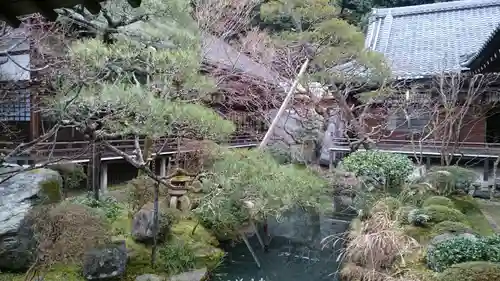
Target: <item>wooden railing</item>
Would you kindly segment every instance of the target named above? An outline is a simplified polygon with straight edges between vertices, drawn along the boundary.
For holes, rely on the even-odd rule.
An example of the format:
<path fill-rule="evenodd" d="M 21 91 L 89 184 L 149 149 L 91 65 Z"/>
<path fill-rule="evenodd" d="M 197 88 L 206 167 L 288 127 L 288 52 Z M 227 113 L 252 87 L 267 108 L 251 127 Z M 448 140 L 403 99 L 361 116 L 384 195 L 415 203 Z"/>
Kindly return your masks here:
<path fill-rule="evenodd" d="M 423 153 L 423 154 L 431 152 L 434 153 L 448 153 L 470 155 L 479 155 L 477 156 L 486 155 L 500 155 L 500 143 L 472 142 L 458 142 L 444 143 L 438 140 L 420 141 L 398 140 L 383 139 L 375 143 L 375 147 L 380 149 L 387 150 L 412 151 L 418 154 Z M 332 149 L 340 147 L 349 147 L 349 141 L 345 138 L 333 138 L 334 147 Z"/>
<path fill-rule="evenodd" d="M 35 160 L 55 159 L 62 158 L 65 160 L 81 160 L 90 158 L 90 147 L 88 141 L 76 141 L 72 142 L 45 142 L 39 143 L 28 153 L 21 155 L 15 155 L 19 157 L 29 158 Z M 164 154 L 173 153 L 177 151 L 191 151 L 196 150 L 199 145 L 200 141 L 186 140 L 181 140 L 179 149 L 178 145 L 179 142 L 177 138 L 163 138 L 155 141 L 153 151 Z M 224 143 L 232 147 L 257 145 L 262 136 L 240 135 L 235 135 Z M 135 150 L 134 140 L 126 139 L 120 140 L 109 140 L 108 142 L 121 151 L 130 154 Z M 11 152 L 20 143 L 8 142 L 0 142 L 0 153 L 7 154 Z M 103 158 L 117 157 L 118 155 L 106 149 L 101 149 L 101 154 Z M 144 149 L 144 139 L 140 139 L 140 147 Z"/>

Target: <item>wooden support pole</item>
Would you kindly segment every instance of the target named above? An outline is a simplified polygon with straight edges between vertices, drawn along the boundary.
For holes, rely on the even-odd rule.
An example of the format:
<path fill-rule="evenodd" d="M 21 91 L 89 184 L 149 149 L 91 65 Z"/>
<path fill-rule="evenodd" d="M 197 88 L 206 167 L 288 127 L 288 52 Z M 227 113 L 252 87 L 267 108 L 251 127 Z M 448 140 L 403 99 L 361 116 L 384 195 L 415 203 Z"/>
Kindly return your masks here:
<path fill-rule="evenodd" d="M 291 101 L 297 87 L 301 78 L 305 73 L 310 62 L 310 58 L 307 58 L 301 67 L 286 96 L 285 99 L 280 107 L 269 128 L 257 149 L 261 150 L 261 149 L 265 148 L 270 140 L 274 130 L 276 127 L 281 117 L 285 111 L 288 106 L 289 102 Z M 264 237 L 265 241 L 263 242 L 264 246 L 264 249 L 267 253 L 268 247 L 269 238 L 267 218 L 264 218 L 264 233 L 265 233 Z"/>
<path fill-rule="evenodd" d="M 489 178 L 489 162 L 490 162 L 489 158 L 485 158 L 484 161 L 483 179 L 483 181 L 488 182 Z"/>
<path fill-rule="evenodd" d="M 334 168 L 334 164 L 335 152 L 333 150 L 329 150 L 329 171 L 332 172 L 333 172 Z"/>
<path fill-rule="evenodd" d="M 301 67 L 299 72 L 291 86 L 284 100 L 272 122 L 269 128 L 259 146 L 258 149 L 262 149 L 267 146 L 267 145 L 270 140 L 274 130 L 276 127 L 281 117 L 285 111 L 294 94 L 297 87 L 301 78 L 304 74 L 308 66 L 310 60 L 308 57 Z"/>
<path fill-rule="evenodd" d="M 264 250 L 266 250 L 266 248 L 262 238 L 259 233 L 257 228 L 254 222 L 252 220 L 250 223 L 252 230 L 256 236 L 259 242 L 259 243 Z"/>
<path fill-rule="evenodd" d="M 260 269 L 261 267 L 261 266 L 260 262 L 253 249 L 249 242 L 245 232 L 240 232 L 240 235 L 245 244 L 250 252 L 255 262 Z"/>
<path fill-rule="evenodd" d="M 108 192 L 108 188 L 107 190 L 108 184 L 108 164 L 105 162 L 101 162 L 100 173 L 100 189 L 102 194 L 104 194 Z"/>
<path fill-rule="evenodd" d="M 162 157 L 160 160 L 160 177 L 165 177 L 166 175 L 167 168 L 166 165 L 167 159 L 166 157 Z"/>

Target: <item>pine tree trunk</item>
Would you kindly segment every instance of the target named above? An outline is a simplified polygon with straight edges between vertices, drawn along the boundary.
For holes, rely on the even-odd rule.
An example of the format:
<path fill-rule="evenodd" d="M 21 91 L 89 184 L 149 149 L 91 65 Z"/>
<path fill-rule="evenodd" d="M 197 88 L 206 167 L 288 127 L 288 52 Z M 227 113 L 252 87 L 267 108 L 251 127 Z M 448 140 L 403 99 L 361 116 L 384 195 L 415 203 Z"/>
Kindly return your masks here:
<path fill-rule="evenodd" d="M 93 196 L 95 200 L 100 200 L 100 176 L 99 178 L 100 172 L 100 165 L 101 159 L 100 146 L 93 137 L 89 142 L 91 154 L 90 161 L 88 168 L 90 175 L 88 176 L 89 182 L 88 186 L 90 191 L 92 191 Z"/>
<path fill-rule="evenodd" d="M 156 258 L 157 244 L 157 237 L 159 222 L 159 184 L 158 181 L 155 185 L 154 190 L 154 212 L 153 233 L 153 243 L 151 257 L 151 263 L 152 267 L 154 267 Z"/>
<path fill-rule="evenodd" d="M 153 144 L 153 142 L 151 138 L 150 137 L 146 137 L 145 140 L 143 157 L 143 161 L 148 164 L 148 160 L 150 156 Z M 139 177 L 145 174 L 144 173 L 142 170 L 141 170 L 138 171 L 138 175 Z M 156 172 L 154 171 L 153 171 L 154 173 Z"/>

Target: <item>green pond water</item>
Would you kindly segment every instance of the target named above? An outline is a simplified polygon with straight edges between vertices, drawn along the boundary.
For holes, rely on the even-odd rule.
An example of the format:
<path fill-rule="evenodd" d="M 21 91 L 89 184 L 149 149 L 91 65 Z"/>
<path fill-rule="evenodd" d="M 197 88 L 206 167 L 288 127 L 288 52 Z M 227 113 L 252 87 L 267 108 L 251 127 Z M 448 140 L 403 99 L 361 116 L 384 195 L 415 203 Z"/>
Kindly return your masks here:
<path fill-rule="evenodd" d="M 340 237 L 348 228 L 348 223 L 335 220 L 321 218 L 305 224 L 297 222 L 296 218 L 281 224 L 273 230 L 270 226 L 271 239 L 268 252 L 264 252 L 255 236 L 248 238 L 261 263 L 261 268 L 257 267 L 252 256 L 244 243 L 225 247 L 228 254 L 224 263 L 212 277 L 210 281 L 248 281 L 252 280 L 277 281 L 338 281 L 337 271 L 339 266 L 338 258 L 342 246 L 341 242 L 335 244 L 331 243 L 327 245 L 321 242 L 326 236 L 337 233 Z"/>

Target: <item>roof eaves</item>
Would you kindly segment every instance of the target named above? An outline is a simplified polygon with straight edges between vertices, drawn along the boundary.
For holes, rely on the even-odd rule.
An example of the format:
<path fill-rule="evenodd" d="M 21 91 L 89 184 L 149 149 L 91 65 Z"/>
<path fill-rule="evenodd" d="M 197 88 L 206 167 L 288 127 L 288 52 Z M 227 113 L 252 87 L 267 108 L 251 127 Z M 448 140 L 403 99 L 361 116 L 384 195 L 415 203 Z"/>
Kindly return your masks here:
<path fill-rule="evenodd" d="M 393 16 L 403 16 L 410 15 L 425 14 L 439 12 L 444 12 L 462 10 L 469 9 L 484 8 L 494 6 L 500 6 L 500 1 L 496 0 L 464 0 L 460 1 L 442 2 L 438 3 L 410 6 L 390 8 L 377 8 L 372 10 L 372 17 L 386 17 L 389 13 Z"/>
<path fill-rule="evenodd" d="M 498 43 L 500 40 L 500 23 L 496 29 L 492 32 L 488 38 L 477 52 L 470 56 L 469 56 L 460 63 L 461 66 L 468 68 L 479 68 L 480 64 L 484 63 L 484 60 L 488 58 L 491 54 L 487 53 L 491 51 L 492 44 Z"/>

